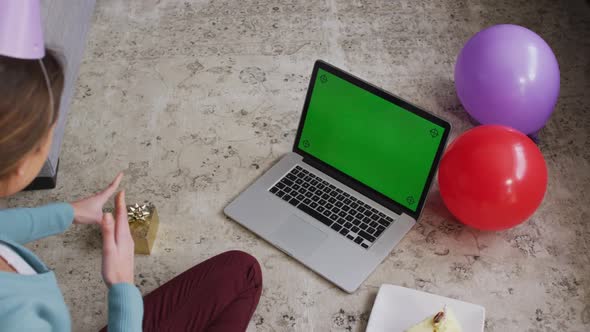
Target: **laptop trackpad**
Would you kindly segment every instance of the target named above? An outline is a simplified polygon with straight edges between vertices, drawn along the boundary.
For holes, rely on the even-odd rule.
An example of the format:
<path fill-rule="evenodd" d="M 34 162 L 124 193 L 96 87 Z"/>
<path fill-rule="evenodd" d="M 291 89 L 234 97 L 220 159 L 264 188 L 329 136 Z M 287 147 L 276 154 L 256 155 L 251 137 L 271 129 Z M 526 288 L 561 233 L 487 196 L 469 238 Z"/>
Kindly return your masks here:
<path fill-rule="evenodd" d="M 328 236 L 324 232 L 295 215 L 290 215 L 286 221 L 281 224 L 271 237 L 276 239 L 277 245 L 286 251 L 297 256 L 308 256 L 316 250 L 326 238 Z"/>

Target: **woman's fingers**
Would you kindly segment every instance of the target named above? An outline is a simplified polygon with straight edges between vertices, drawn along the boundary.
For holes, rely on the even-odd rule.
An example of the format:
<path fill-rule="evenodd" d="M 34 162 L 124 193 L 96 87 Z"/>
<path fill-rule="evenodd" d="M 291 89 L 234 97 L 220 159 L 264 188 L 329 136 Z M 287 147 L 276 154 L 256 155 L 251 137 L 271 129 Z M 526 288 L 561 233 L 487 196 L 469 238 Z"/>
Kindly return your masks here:
<path fill-rule="evenodd" d="M 115 198 L 115 216 L 106 213 L 103 218 L 102 228 L 103 234 L 103 247 L 102 270 L 103 279 L 108 286 L 122 282 L 126 283 L 133 284 L 134 276 L 133 272 L 134 270 L 134 243 L 130 233 L 124 192 L 119 192 Z"/>
<path fill-rule="evenodd" d="M 115 208 L 116 218 L 117 220 L 121 219 L 125 219 L 126 222 L 127 220 L 127 211 L 125 199 L 125 193 L 126 192 L 122 191 L 116 195 L 115 200 Z"/>
<path fill-rule="evenodd" d="M 120 172 L 115 178 L 111 184 L 98 195 L 102 195 L 105 200 L 105 201 L 115 193 L 121 181 L 123 176 L 123 172 Z"/>
<path fill-rule="evenodd" d="M 111 213 L 107 213 L 103 215 L 101 226 L 103 242 L 103 250 L 112 250 L 116 248 L 115 235 L 115 222 L 113 217 Z"/>
<path fill-rule="evenodd" d="M 115 202 L 116 224 L 116 240 L 118 244 L 120 240 L 127 240 L 131 237 L 130 232 L 128 221 L 126 205 L 125 200 L 125 195 L 123 190 L 116 195 Z"/>

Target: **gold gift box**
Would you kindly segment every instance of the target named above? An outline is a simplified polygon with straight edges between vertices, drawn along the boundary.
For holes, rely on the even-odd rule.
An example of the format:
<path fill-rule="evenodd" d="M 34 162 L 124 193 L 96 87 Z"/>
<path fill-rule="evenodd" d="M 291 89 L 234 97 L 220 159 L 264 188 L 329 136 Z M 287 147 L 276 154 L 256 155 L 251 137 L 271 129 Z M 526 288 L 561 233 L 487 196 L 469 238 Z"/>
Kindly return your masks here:
<path fill-rule="evenodd" d="M 150 203 L 141 205 L 137 204 L 127 206 L 128 217 L 131 234 L 134 240 L 135 246 L 135 254 L 141 254 L 148 255 L 151 253 L 155 240 L 159 224 L 159 220 L 156 207 Z"/>

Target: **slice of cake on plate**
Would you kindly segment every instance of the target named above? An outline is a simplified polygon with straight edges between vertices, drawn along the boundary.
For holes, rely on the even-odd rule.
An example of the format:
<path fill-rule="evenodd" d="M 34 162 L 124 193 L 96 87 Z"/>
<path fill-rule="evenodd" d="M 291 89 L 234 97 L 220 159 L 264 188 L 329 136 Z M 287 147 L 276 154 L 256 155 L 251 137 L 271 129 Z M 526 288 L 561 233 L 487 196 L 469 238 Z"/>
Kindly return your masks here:
<path fill-rule="evenodd" d="M 445 306 L 443 310 L 433 315 L 428 317 L 421 322 L 417 324 L 405 331 L 406 332 L 462 332 L 462 329 L 453 312 L 449 307 Z"/>

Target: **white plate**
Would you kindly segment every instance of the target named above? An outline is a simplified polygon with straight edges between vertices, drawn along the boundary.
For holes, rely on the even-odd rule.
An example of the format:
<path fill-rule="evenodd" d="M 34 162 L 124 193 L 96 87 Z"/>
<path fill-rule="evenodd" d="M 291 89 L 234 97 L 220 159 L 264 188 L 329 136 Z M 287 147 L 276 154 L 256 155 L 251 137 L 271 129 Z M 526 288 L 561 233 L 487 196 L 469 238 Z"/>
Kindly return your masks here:
<path fill-rule="evenodd" d="M 427 317 L 434 314 L 442 309 L 446 305 L 452 308 L 464 332 L 484 332 L 485 308 L 481 306 L 441 296 L 393 285 L 383 284 L 380 288 L 371 313 L 366 332 L 402 332 L 420 322 Z"/>

